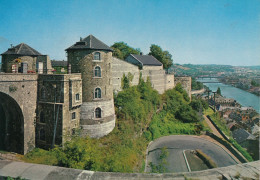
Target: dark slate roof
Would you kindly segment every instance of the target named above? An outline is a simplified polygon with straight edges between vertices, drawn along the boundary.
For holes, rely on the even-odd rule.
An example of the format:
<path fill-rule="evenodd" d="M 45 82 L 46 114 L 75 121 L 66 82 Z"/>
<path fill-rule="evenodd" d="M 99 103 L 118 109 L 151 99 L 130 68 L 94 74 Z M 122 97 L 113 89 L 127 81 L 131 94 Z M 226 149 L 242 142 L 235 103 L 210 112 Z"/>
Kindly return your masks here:
<path fill-rule="evenodd" d="M 37 51 L 26 44 L 24 43 L 22 43 L 14 47 L 9 48 L 6 52 L 2 53 L 2 55 L 9 55 L 7 54 L 14 55 L 21 55 L 36 56 L 43 55 Z"/>
<path fill-rule="evenodd" d="M 241 129 L 234 130 L 232 133 L 234 139 L 239 143 L 243 142 L 248 139 L 255 139 L 255 136 L 254 136 L 245 130 L 241 128 Z"/>
<path fill-rule="evenodd" d="M 67 61 L 61 60 L 63 61 L 55 60 L 51 60 L 51 63 L 52 67 L 61 67 L 59 66 L 63 67 L 66 67 L 67 65 Z"/>
<path fill-rule="evenodd" d="M 80 41 L 75 43 L 75 44 L 70 47 L 65 50 L 68 51 L 66 50 L 80 49 L 89 49 L 104 50 L 113 51 L 113 49 L 108 46 L 94 36 L 92 35 L 90 35 L 85 38 L 80 40 Z"/>
<path fill-rule="evenodd" d="M 160 66 L 163 64 L 159 61 L 154 57 L 150 55 L 141 55 L 129 54 L 144 65 L 151 66 Z"/>

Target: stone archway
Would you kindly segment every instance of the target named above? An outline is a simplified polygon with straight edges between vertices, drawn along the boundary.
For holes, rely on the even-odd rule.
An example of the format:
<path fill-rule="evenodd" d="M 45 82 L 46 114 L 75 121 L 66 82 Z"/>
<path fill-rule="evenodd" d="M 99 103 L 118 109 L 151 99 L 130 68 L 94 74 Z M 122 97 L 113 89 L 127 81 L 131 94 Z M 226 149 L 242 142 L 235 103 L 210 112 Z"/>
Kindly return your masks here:
<path fill-rule="evenodd" d="M 24 119 L 22 111 L 20 107 L 16 101 L 10 96 L 4 93 L 0 92 L 0 150 L 2 150 L 19 153 L 22 154 L 24 153 Z"/>

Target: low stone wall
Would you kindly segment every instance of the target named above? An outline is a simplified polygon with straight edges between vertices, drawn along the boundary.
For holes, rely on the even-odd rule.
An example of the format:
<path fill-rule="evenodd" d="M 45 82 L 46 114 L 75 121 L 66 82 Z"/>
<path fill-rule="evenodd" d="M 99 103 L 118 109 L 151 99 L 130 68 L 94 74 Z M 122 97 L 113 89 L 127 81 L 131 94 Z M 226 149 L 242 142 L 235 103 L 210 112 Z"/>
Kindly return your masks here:
<path fill-rule="evenodd" d="M 259 161 L 252 162 L 248 163 L 235 165 L 221 168 L 217 168 L 208 170 L 191 172 L 183 173 L 167 173 L 163 174 L 147 173 L 126 173 L 104 172 L 99 172 L 83 170 L 66 168 L 61 167 L 44 165 L 19 162 L 0 160 L 0 179 L 8 177 L 12 177 L 14 178 L 18 177 L 28 179 L 48 180 L 65 179 L 75 179 L 82 180 L 80 179 L 96 180 L 100 179 L 104 180 L 121 179 L 125 180 L 146 179 L 176 179 L 180 180 L 191 179 L 209 179 L 213 180 L 226 179 L 259 179 L 260 173 Z"/>

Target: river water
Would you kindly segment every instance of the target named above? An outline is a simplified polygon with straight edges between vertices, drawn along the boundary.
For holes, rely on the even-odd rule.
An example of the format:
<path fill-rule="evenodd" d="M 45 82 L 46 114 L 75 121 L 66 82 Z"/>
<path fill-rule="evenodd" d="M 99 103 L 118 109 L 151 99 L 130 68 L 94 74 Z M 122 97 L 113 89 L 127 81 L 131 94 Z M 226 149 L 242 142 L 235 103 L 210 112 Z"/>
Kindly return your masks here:
<path fill-rule="evenodd" d="M 213 91 L 217 91 L 217 88 L 220 87 L 222 95 L 228 98 L 232 98 L 234 99 L 243 106 L 249 107 L 250 106 L 254 108 L 259 114 L 260 112 L 260 97 L 248 92 L 232 86 L 221 83 L 215 78 L 202 78 L 204 79 L 197 79 L 205 85 L 211 90 Z M 208 82 L 217 82 L 219 83 L 206 83 Z"/>

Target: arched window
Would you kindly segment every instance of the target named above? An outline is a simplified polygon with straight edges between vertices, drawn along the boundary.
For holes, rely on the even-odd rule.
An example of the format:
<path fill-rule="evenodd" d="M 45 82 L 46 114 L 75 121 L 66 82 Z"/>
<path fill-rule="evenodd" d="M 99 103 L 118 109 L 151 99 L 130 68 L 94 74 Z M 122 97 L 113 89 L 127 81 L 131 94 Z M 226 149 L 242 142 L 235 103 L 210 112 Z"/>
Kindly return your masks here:
<path fill-rule="evenodd" d="M 101 118 L 101 107 L 100 109 L 99 107 L 95 109 L 95 118 Z"/>
<path fill-rule="evenodd" d="M 94 60 L 101 60 L 101 57 L 99 52 L 95 52 L 94 55 Z"/>
<path fill-rule="evenodd" d="M 101 89 L 100 88 L 96 88 L 95 90 L 95 94 L 94 97 L 97 98 L 101 98 Z"/>
<path fill-rule="evenodd" d="M 45 123 L 45 117 L 44 112 L 41 112 L 40 115 L 40 121 L 41 123 Z"/>
<path fill-rule="evenodd" d="M 45 131 L 42 127 L 42 129 L 40 129 L 40 135 L 39 136 L 40 140 L 45 141 Z"/>
<path fill-rule="evenodd" d="M 94 70 L 94 76 L 97 77 L 101 77 L 101 68 L 98 66 L 96 66 Z"/>

